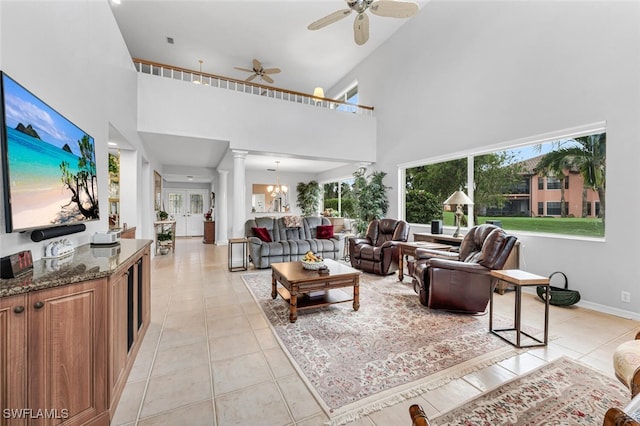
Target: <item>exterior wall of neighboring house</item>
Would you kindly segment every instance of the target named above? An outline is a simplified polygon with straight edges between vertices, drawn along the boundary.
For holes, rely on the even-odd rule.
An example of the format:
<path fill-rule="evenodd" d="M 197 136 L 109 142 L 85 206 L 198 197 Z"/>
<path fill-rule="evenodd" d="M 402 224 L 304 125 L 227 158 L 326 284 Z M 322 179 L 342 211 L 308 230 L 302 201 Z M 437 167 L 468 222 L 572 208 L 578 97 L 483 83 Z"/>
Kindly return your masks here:
<path fill-rule="evenodd" d="M 532 216 L 550 216 L 559 217 L 560 213 L 561 189 L 553 186 L 554 179 L 539 175 L 535 175 L 531 177 L 531 210 Z M 564 200 L 568 205 L 567 214 L 571 217 L 582 217 L 582 206 L 584 181 L 582 177 L 579 173 L 568 173 L 568 185 L 565 185 L 564 196 Z M 586 189 L 586 198 L 587 202 L 590 206 L 587 210 L 587 217 L 593 218 L 598 217 L 599 209 L 599 198 L 597 192 L 591 189 Z M 543 189 L 539 189 L 539 178 L 541 178 L 543 183 Z M 548 189 L 550 182 L 552 187 L 558 189 Z"/>

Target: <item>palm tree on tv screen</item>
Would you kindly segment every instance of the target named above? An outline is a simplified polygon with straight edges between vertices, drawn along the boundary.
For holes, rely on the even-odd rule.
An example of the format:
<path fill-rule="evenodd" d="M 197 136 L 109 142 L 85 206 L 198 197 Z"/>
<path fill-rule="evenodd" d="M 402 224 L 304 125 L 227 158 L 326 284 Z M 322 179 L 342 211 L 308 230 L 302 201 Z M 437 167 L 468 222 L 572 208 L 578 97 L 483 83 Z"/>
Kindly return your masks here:
<path fill-rule="evenodd" d="M 84 135 L 81 140 L 77 140 L 80 151 L 80 156 L 78 160 L 78 173 L 74 174 L 70 171 L 69 162 L 63 161 L 60 165 L 62 175 L 61 179 L 67 188 L 73 193 L 69 204 L 75 203 L 83 216 L 88 219 L 99 219 L 99 214 L 97 194 L 97 185 L 96 166 L 93 154 L 94 150 L 89 135 Z"/>

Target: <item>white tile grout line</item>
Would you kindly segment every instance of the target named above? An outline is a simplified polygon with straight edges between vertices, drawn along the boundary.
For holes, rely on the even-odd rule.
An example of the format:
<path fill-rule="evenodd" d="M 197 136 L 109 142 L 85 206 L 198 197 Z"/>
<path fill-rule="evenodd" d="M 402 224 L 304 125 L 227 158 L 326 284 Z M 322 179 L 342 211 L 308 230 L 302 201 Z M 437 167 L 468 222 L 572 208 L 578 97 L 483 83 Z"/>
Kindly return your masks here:
<path fill-rule="evenodd" d="M 173 290 L 172 292 L 169 301 L 166 306 L 166 309 L 163 318 L 160 333 L 158 336 L 158 339 L 156 343 L 154 352 L 145 383 L 145 385 L 135 421 L 135 425 L 137 426 L 140 419 L 141 412 L 143 407 L 149 385 L 150 378 L 152 373 L 155 362 L 158 352 L 159 346 L 162 336 L 164 332 L 164 328 L 169 309 L 173 300 Z"/>
<path fill-rule="evenodd" d="M 213 418 L 213 426 L 217 425 L 217 414 L 215 404 L 215 392 L 214 385 L 213 370 L 211 356 L 211 344 L 208 331 L 208 326 L 206 302 L 206 298 L 204 290 L 204 277 L 203 280 L 203 290 L 202 301 L 203 317 L 205 329 L 205 337 L 207 341 L 207 357 L 210 374 L 211 401 L 212 406 Z"/>

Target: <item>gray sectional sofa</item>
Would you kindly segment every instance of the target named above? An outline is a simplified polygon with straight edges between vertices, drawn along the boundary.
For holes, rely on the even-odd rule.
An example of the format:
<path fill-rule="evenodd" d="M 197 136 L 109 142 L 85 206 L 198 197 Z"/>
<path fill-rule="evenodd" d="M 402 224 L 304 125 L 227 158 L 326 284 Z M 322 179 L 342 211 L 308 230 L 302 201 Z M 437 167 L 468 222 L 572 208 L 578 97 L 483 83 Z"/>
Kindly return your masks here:
<path fill-rule="evenodd" d="M 310 250 L 328 259 L 338 259 L 343 257 L 344 243 L 343 235 L 337 233 L 331 238 L 317 238 L 317 228 L 321 225 L 331 225 L 330 221 L 323 217 L 301 217 L 298 226 L 286 226 L 284 217 L 259 217 L 245 221 L 245 235 L 248 240 L 250 259 L 256 268 L 267 268 L 272 263 L 280 262 L 297 261 Z M 265 228 L 272 242 L 266 242 L 259 238 L 254 228 Z"/>

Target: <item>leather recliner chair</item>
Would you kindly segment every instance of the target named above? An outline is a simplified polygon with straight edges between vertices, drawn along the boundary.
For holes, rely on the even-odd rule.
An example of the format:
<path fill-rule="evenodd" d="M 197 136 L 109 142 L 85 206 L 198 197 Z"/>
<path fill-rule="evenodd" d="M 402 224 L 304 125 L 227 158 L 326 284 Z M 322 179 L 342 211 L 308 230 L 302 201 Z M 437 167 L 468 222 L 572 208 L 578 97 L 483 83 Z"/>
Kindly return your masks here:
<path fill-rule="evenodd" d="M 349 247 L 350 261 L 352 266 L 363 271 L 373 273 L 380 275 L 388 275 L 398 270 L 398 257 L 399 251 L 397 246 L 397 242 L 406 242 L 409 234 L 409 226 L 407 222 L 400 220 L 385 218 L 384 219 L 374 220 L 369 223 L 366 234 L 364 238 L 354 238 L 349 240 Z"/>
<path fill-rule="evenodd" d="M 506 234 L 503 229 L 488 223 L 471 228 L 464 238 L 457 254 L 417 248 L 413 276 L 414 287 L 420 296 L 420 303 L 432 309 L 441 309 L 458 312 L 469 313 L 484 312 L 497 282 L 490 274 L 491 270 L 502 269 L 516 241 L 517 237 Z"/>

